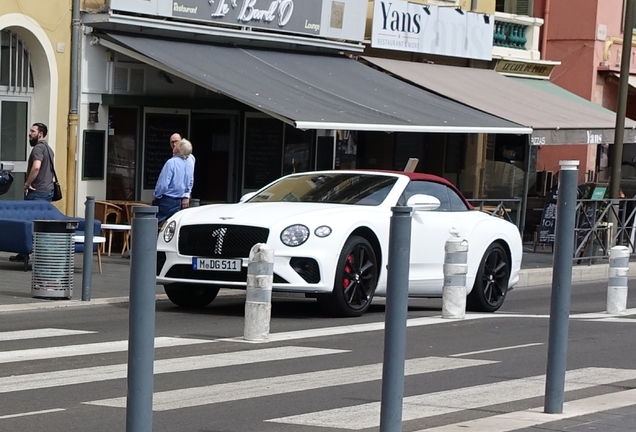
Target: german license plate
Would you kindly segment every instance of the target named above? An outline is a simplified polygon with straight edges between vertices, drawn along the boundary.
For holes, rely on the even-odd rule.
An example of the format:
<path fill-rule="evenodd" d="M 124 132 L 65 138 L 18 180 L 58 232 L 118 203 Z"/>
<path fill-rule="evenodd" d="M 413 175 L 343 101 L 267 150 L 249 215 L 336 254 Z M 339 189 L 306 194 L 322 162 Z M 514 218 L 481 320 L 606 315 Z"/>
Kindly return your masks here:
<path fill-rule="evenodd" d="M 194 270 L 228 271 L 241 272 L 242 263 L 242 259 L 220 259 L 202 258 L 198 258 L 194 257 L 192 260 L 192 265 Z"/>

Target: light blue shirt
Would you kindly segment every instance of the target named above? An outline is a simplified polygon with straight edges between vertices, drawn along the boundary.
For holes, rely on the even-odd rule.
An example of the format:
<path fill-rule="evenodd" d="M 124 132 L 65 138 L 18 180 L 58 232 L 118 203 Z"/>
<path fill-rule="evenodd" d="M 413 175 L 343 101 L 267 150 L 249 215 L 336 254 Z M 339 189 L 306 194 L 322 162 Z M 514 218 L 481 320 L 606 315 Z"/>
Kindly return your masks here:
<path fill-rule="evenodd" d="M 173 198 L 180 198 L 189 197 L 193 184 L 193 164 L 187 160 L 179 156 L 174 156 L 166 162 L 163 167 L 160 174 L 153 194 L 155 198 L 159 198 L 166 196 Z"/>
<path fill-rule="evenodd" d="M 192 165 L 193 173 L 195 167 L 196 159 L 193 154 L 190 154 L 186 160 Z M 188 193 L 186 197 L 189 198 L 191 197 L 191 193 Z"/>

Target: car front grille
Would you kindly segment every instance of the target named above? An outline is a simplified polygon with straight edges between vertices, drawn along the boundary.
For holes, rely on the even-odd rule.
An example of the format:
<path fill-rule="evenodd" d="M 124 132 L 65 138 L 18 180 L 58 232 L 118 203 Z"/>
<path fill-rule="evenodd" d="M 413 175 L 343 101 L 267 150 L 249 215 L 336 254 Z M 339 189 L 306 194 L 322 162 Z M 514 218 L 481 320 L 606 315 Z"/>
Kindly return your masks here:
<path fill-rule="evenodd" d="M 266 228 L 262 228 L 249 226 L 214 224 L 201 224 L 199 225 L 191 225 L 185 226 L 180 229 L 179 241 L 179 252 L 184 255 L 202 257 L 225 258 L 247 258 L 252 247 L 258 243 L 266 243 L 270 231 Z"/>

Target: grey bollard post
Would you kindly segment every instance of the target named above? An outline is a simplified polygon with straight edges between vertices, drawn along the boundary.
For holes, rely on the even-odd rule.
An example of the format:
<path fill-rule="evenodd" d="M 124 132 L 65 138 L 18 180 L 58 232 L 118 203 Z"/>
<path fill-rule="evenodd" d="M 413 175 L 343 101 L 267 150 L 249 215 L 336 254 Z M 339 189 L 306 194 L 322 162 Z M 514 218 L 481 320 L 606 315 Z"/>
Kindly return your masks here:
<path fill-rule="evenodd" d="M 136 206 L 131 208 L 133 213 L 130 273 L 129 338 L 128 357 L 127 397 L 126 414 L 126 432 L 152 432 L 153 371 L 155 324 L 156 270 L 156 244 L 158 225 L 156 214 L 158 208 L 154 206 Z"/>
<path fill-rule="evenodd" d="M 269 337 L 271 310 L 271 296 L 273 280 L 274 250 L 265 244 L 258 244 L 253 246 L 250 252 L 249 257 L 247 277 L 247 285 L 245 309 L 244 334 L 244 339 L 251 341 L 267 341 Z"/>
<path fill-rule="evenodd" d="M 94 222 L 95 200 L 95 196 L 87 196 L 85 204 L 84 247 L 83 258 L 82 281 L 82 301 L 90 301 L 91 297 L 92 270 L 93 250 Z"/>
<path fill-rule="evenodd" d="M 567 161 L 561 160 L 560 167 L 557 200 L 557 215 L 555 229 L 554 255 L 549 327 L 548 355 L 544 409 L 545 413 L 561 414 L 563 411 L 568 335 L 572 273 L 572 265 L 574 249 L 575 222 L 579 160 Z"/>
<path fill-rule="evenodd" d="M 193 198 L 191 199 L 190 200 L 190 207 L 199 207 L 200 205 L 200 199 L 197 199 Z"/>
<path fill-rule="evenodd" d="M 445 245 L 445 256 L 443 268 L 444 276 L 444 280 L 442 298 L 442 318 L 455 319 L 461 319 L 465 318 L 466 306 L 466 283 L 468 248 L 468 241 L 459 236 L 459 232 L 456 228 L 451 228 L 450 232 L 452 236 L 447 241 Z"/>
<path fill-rule="evenodd" d="M 402 414 L 404 390 L 404 378 L 406 339 L 406 330 L 408 306 L 408 292 L 411 228 L 411 207 L 393 207 L 390 225 L 385 323 L 384 352 L 380 422 L 380 432 L 398 432 L 402 430 Z"/>
<path fill-rule="evenodd" d="M 625 246 L 615 246 L 610 249 L 609 268 L 609 273 L 606 310 L 608 314 L 624 314 L 627 308 L 628 286 L 629 259 L 630 253 L 629 248 Z"/>

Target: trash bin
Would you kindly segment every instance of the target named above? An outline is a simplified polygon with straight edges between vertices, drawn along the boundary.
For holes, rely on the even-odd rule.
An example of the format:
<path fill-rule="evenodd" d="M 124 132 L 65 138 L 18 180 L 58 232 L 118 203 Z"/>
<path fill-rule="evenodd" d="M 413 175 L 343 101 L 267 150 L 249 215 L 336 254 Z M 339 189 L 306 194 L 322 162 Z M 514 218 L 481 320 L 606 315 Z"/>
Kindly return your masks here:
<path fill-rule="evenodd" d="M 78 226 L 78 221 L 66 220 L 35 220 L 33 230 L 33 247 L 31 297 L 61 299 L 70 299 L 72 295 L 74 268 L 74 233 Z"/>

